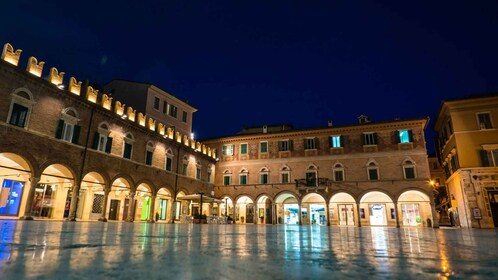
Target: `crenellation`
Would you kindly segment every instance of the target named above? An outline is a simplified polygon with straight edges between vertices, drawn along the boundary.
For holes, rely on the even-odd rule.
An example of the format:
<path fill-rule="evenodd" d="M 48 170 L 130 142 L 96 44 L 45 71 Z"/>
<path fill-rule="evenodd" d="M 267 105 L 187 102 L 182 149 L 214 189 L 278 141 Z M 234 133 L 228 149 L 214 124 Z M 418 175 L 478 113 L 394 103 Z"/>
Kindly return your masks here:
<path fill-rule="evenodd" d="M 38 60 L 33 56 L 31 56 L 28 60 L 28 62 L 26 70 L 30 73 L 38 77 L 41 77 L 42 75 L 43 67 L 45 63 L 45 62 L 42 61 L 38 62 Z"/>
<path fill-rule="evenodd" d="M 87 87 L 86 98 L 87 100 L 93 103 L 97 103 L 98 94 L 99 90 L 93 89 L 93 87 L 89 86 Z"/>
<path fill-rule="evenodd" d="M 65 73 L 63 72 L 61 72 L 59 73 L 57 68 L 53 67 L 50 70 L 49 78 L 49 82 L 57 86 L 62 86 L 63 84 L 63 78 Z"/>
<path fill-rule="evenodd" d="M 70 77 L 69 82 L 68 91 L 72 93 L 79 96 L 80 95 L 82 82 L 81 81 L 77 81 L 76 78 L 72 77 Z"/>
<path fill-rule="evenodd" d="M 8 43 L 7 42 L 4 46 L 1 57 L 1 59 L 7 62 L 16 66 L 18 66 L 18 64 L 22 51 L 21 49 L 18 49 L 14 51 L 14 49 L 12 45 Z"/>

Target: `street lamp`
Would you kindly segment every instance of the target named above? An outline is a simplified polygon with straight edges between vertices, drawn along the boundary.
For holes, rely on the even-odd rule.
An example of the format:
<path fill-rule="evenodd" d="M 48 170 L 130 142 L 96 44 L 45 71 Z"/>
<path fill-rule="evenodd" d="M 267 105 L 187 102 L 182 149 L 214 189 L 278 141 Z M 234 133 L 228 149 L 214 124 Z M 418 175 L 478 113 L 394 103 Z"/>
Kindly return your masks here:
<path fill-rule="evenodd" d="M 202 213 L 203 201 L 203 196 L 205 193 L 203 192 L 198 193 L 200 194 L 200 209 L 199 220 L 199 224 L 201 224 Z"/>
<path fill-rule="evenodd" d="M 225 216 L 227 217 L 228 216 L 227 213 L 228 208 L 227 204 L 228 198 L 225 198 Z"/>

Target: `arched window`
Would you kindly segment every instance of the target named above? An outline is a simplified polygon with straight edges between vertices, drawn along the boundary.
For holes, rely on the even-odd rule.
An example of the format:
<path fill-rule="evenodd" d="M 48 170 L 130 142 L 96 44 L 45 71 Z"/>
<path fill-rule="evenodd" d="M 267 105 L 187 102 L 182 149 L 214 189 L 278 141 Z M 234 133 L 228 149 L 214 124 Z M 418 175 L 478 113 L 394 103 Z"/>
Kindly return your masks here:
<path fill-rule="evenodd" d="M 368 180 L 379 180 L 379 169 L 377 163 L 374 161 L 372 160 L 367 163 L 367 172 Z"/>
<path fill-rule="evenodd" d="M 185 155 L 183 158 L 182 167 L 182 175 L 187 176 L 188 172 L 188 165 L 189 161 L 188 160 L 188 156 Z"/>
<path fill-rule="evenodd" d="M 336 163 L 333 168 L 333 175 L 334 181 L 340 182 L 345 180 L 344 167 L 341 163 Z"/>
<path fill-rule="evenodd" d="M 102 152 L 110 153 L 111 152 L 112 144 L 112 139 L 113 138 L 109 137 L 110 133 L 109 125 L 105 122 L 104 122 L 99 125 L 98 130 L 94 135 L 92 148 Z"/>
<path fill-rule="evenodd" d="M 172 171 L 172 161 L 174 157 L 174 156 L 171 149 L 169 147 L 166 152 L 165 163 L 165 170 L 170 171 Z"/>
<path fill-rule="evenodd" d="M 280 183 L 287 184 L 285 183 L 290 183 L 290 168 L 286 165 L 284 165 L 280 170 Z"/>
<path fill-rule="evenodd" d="M 407 179 L 415 179 L 416 177 L 416 172 L 415 163 L 411 160 L 408 159 L 403 162 L 403 168 L 404 178 Z"/>
<path fill-rule="evenodd" d="M 133 145 L 135 141 L 134 136 L 129 132 L 127 133 L 126 133 L 124 138 L 123 139 L 124 144 L 123 147 L 123 158 L 130 159 L 131 159 L 133 150 Z"/>
<path fill-rule="evenodd" d="M 269 171 L 267 167 L 264 167 L 260 169 L 259 176 L 260 180 L 259 181 L 260 184 L 268 184 L 269 182 Z"/>
<path fill-rule="evenodd" d="M 154 149 L 155 148 L 153 143 L 150 141 L 148 141 L 146 147 L 145 164 L 151 166 L 152 166 L 153 155 Z"/>
<path fill-rule="evenodd" d="M 318 181 L 317 178 L 318 178 L 317 169 L 319 169 L 315 166 L 317 165 L 311 164 L 308 168 L 306 172 L 306 185 L 309 186 L 317 186 Z"/>
<path fill-rule="evenodd" d="M 32 107 L 35 103 L 34 99 L 31 92 L 25 88 L 21 88 L 16 90 L 11 94 L 12 98 L 8 116 L 8 122 L 9 124 L 24 128 L 27 128 L 30 114 L 32 109 Z"/>
<path fill-rule="evenodd" d="M 211 164 L 209 164 L 207 170 L 207 176 L 206 180 L 209 184 L 211 181 L 212 171 L 213 165 Z"/>
<path fill-rule="evenodd" d="M 201 163 L 202 162 L 198 161 L 196 163 L 196 179 L 201 180 Z"/>
<path fill-rule="evenodd" d="M 231 184 L 231 174 L 232 174 L 230 170 L 229 171 L 228 169 L 223 172 L 223 183 L 226 187 L 227 186 Z"/>
<path fill-rule="evenodd" d="M 77 144 L 78 143 L 81 127 L 76 124 L 80 121 L 77 111 L 71 107 L 62 110 L 61 114 L 61 118 L 59 121 L 55 137 L 64 141 Z"/>
<path fill-rule="evenodd" d="M 242 185 L 246 185 L 248 180 L 248 171 L 244 168 L 242 168 L 239 174 L 239 184 Z"/>

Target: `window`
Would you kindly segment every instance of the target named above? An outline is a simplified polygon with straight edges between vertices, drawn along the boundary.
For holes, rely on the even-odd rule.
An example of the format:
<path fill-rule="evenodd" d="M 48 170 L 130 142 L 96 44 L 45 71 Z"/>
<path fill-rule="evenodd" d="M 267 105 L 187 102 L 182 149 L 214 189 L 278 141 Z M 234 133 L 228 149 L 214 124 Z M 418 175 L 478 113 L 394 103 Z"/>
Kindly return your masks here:
<path fill-rule="evenodd" d="M 182 116 L 182 121 L 186 123 L 187 122 L 187 118 L 188 118 L 187 112 L 183 111 Z"/>
<path fill-rule="evenodd" d="M 397 142 L 400 143 L 408 143 L 413 142 L 413 138 L 412 131 L 410 130 L 400 130 L 394 133 L 396 133 Z"/>
<path fill-rule="evenodd" d="M 154 97 L 154 102 L 153 106 L 155 110 L 159 110 L 160 104 L 160 98 L 158 97 Z"/>
<path fill-rule="evenodd" d="M 133 146 L 134 140 L 133 136 L 131 133 L 127 133 L 124 138 L 123 157 L 123 158 L 130 159 L 131 159 Z"/>
<path fill-rule="evenodd" d="M 267 153 L 268 151 L 268 142 L 260 142 L 260 152 L 263 153 Z"/>
<path fill-rule="evenodd" d="M 148 142 L 146 148 L 145 164 L 151 166 L 152 164 L 153 153 L 154 149 L 154 144 L 153 146 L 152 142 Z"/>
<path fill-rule="evenodd" d="M 182 175 L 187 176 L 188 172 L 187 173 L 188 169 L 188 157 L 186 156 L 184 156 L 182 164 Z"/>
<path fill-rule="evenodd" d="M 230 156 L 233 155 L 234 145 L 232 144 L 228 144 L 230 145 L 223 145 L 222 148 L 222 155 L 226 156 Z"/>
<path fill-rule="evenodd" d="M 333 148 L 338 148 L 343 147 L 343 142 L 344 142 L 342 138 L 344 138 L 341 136 L 331 136 L 330 139 L 330 147 Z"/>
<path fill-rule="evenodd" d="M 196 178 L 197 180 L 201 180 L 201 165 L 200 161 L 197 161 L 196 166 Z"/>
<path fill-rule="evenodd" d="M 317 178 L 317 167 L 314 165 L 310 165 L 307 170 L 305 176 L 306 174 L 306 185 L 309 186 L 317 186 L 318 181 Z"/>
<path fill-rule="evenodd" d="M 338 163 L 336 164 L 335 165 L 333 171 L 334 177 L 334 181 L 344 181 L 344 168 L 342 164 Z"/>
<path fill-rule="evenodd" d="M 166 114 L 167 112 L 167 107 L 168 103 L 165 101 L 163 101 L 163 111 L 162 109 L 163 114 Z"/>
<path fill-rule="evenodd" d="M 269 171 L 266 167 L 262 167 L 264 168 L 261 168 L 259 176 L 260 178 L 259 183 L 262 184 L 268 184 L 269 182 Z"/>
<path fill-rule="evenodd" d="M 169 155 L 166 156 L 165 170 L 170 171 L 172 171 L 172 157 Z"/>
<path fill-rule="evenodd" d="M 109 138 L 110 132 L 109 127 L 107 123 L 101 123 L 99 126 L 98 130 L 94 135 L 92 148 L 99 151 L 109 153 L 111 152 L 112 144 L 112 140 L 113 140 L 110 136 Z"/>
<path fill-rule="evenodd" d="M 498 165 L 498 149 L 489 149 L 485 150 L 481 150 L 481 156 L 482 166 L 485 167 L 497 167 Z"/>
<path fill-rule="evenodd" d="M 410 160 L 405 160 L 403 164 L 403 168 L 404 176 L 405 179 L 415 179 L 416 177 L 415 167 L 414 163 Z"/>
<path fill-rule="evenodd" d="M 305 149 L 309 150 L 312 149 L 317 149 L 318 147 L 318 139 L 316 138 L 306 138 L 304 142 Z"/>
<path fill-rule="evenodd" d="M 8 121 L 9 124 L 24 128 L 27 126 L 28 121 L 31 109 L 34 103 L 32 95 L 27 89 L 17 89 L 12 95 L 12 101 L 9 114 Z"/>
<path fill-rule="evenodd" d="M 283 183 L 289 183 L 290 181 L 290 168 L 287 166 L 283 166 L 280 170 L 280 182 Z"/>
<path fill-rule="evenodd" d="M 27 107 L 17 104 L 13 104 L 12 111 L 9 123 L 16 126 L 21 127 L 25 127 L 27 117 L 29 109 Z"/>
<path fill-rule="evenodd" d="M 485 112 L 487 113 L 477 113 L 478 128 L 481 129 L 491 129 L 492 127 L 490 113 Z"/>
<path fill-rule="evenodd" d="M 224 174 L 223 177 L 223 185 L 227 186 L 231 184 L 231 172 L 229 170 L 225 170 L 223 174 Z"/>
<path fill-rule="evenodd" d="M 59 121 L 56 131 L 56 138 L 71 143 L 77 144 L 78 142 L 81 126 L 76 125 L 79 120 L 77 112 L 72 108 L 67 108 L 62 111 L 61 118 Z"/>
<path fill-rule="evenodd" d="M 247 170 L 243 169 L 240 171 L 239 178 L 239 184 L 242 185 L 246 185 L 247 183 Z"/>
<path fill-rule="evenodd" d="M 172 117 L 177 118 L 177 107 L 171 104 L 168 104 L 167 114 Z"/>
<path fill-rule="evenodd" d="M 207 175 L 206 180 L 207 182 L 211 182 L 212 166 L 213 165 L 209 165 L 207 171 Z"/>
<path fill-rule="evenodd" d="M 290 140 L 282 140 L 278 141 L 278 150 L 281 151 L 291 151 L 292 149 L 292 141 Z"/>
<path fill-rule="evenodd" d="M 240 153 L 241 155 L 245 155 L 247 154 L 247 150 L 248 144 L 246 143 L 242 143 L 244 144 L 240 144 Z"/>
<path fill-rule="evenodd" d="M 363 136 L 362 141 L 362 145 L 376 145 L 377 143 L 377 134 L 375 133 L 364 133 Z"/>
<path fill-rule="evenodd" d="M 379 178 L 378 170 L 378 166 L 374 162 L 370 162 L 367 166 L 368 181 L 369 180 L 378 180 Z"/>

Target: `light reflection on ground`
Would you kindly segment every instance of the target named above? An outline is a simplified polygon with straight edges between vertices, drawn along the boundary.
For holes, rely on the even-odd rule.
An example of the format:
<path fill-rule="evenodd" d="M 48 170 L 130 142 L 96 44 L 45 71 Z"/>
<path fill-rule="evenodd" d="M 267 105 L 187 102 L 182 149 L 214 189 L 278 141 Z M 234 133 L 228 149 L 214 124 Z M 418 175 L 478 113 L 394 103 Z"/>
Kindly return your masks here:
<path fill-rule="evenodd" d="M 101 279 L 106 278 L 146 279 L 318 279 L 367 277 L 371 278 L 422 279 L 466 279 L 471 278 L 498 279 L 498 230 L 488 230 L 366 227 L 362 228 L 284 225 L 213 225 L 77 222 L 17 221 L 0 220 L 0 279 L 61 278 Z"/>

